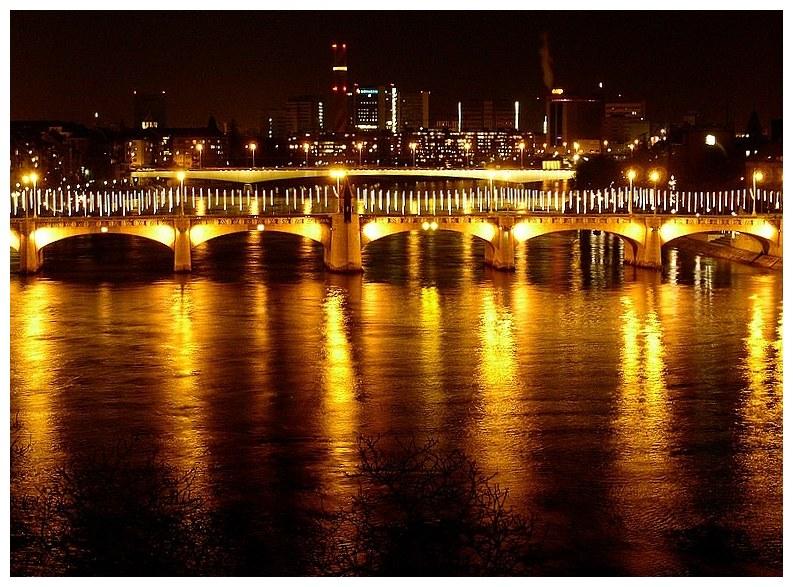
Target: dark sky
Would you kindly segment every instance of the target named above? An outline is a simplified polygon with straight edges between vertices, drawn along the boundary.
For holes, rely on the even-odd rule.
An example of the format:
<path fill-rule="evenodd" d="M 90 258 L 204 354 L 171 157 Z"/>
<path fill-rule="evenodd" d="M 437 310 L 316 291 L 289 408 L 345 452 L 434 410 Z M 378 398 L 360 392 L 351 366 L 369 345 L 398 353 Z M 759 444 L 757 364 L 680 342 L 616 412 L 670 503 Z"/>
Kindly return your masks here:
<path fill-rule="evenodd" d="M 88 122 L 97 110 L 105 122 L 132 121 L 132 90 L 167 90 L 170 125 L 203 125 L 212 112 L 220 122 L 236 118 L 243 128 L 257 125 L 264 109 L 278 106 L 290 95 L 325 92 L 330 83 L 330 44 L 334 39 L 348 42 L 350 80 L 364 83 L 395 82 L 399 88 L 432 90 L 433 111 L 467 97 L 532 100 L 543 91 L 543 77 L 539 54 L 541 32 L 548 32 L 556 86 L 590 89 L 602 80 L 608 89 L 646 99 L 650 117 L 655 120 L 678 120 L 687 110 L 696 110 L 712 121 L 723 122 L 729 112 L 741 129 L 755 107 L 764 123 L 782 115 L 782 12 L 769 12 L 242 12 L 13 12 L 11 16 L 11 115 L 13 120 L 49 118 Z"/>

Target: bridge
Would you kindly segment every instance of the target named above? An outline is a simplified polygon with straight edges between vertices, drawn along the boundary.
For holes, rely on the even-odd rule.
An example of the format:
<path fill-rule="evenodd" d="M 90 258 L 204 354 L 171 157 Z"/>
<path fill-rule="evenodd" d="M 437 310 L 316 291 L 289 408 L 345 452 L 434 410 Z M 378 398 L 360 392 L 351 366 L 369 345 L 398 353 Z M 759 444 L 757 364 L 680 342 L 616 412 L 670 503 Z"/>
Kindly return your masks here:
<path fill-rule="evenodd" d="M 509 183 L 527 183 L 567 180 L 574 178 L 574 171 L 570 169 L 547 170 L 541 169 L 448 169 L 426 168 L 349 168 L 344 170 L 347 176 L 358 177 L 394 177 L 487 180 Z M 184 173 L 185 181 L 195 180 L 250 184 L 289 180 L 330 177 L 335 169 L 326 167 L 304 168 L 255 168 L 251 169 L 225 168 L 179 170 L 173 169 L 144 169 L 131 172 L 132 179 L 175 179 L 179 173 Z"/>
<path fill-rule="evenodd" d="M 478 238 L 485 243 L 485 263 L 497 270 L 514 270 L 516 245 L 545 234 L 594 229 L 618 236 L 624 244 L 624 263 L 660 270 L 662 261 L 661 248 L 678 238 L 702 233 L 735 232 L 751 236 L 760 244 L 765 254 L 782 257 L 782 216 L 765 200 L 761 214 L 741 207 L 717 213 L 715 201 L 706 201 L 711 214 L 685 213 L 678 209 L 686 197 L 678 195 L 672 211 L 664 211 L 662 194 L 651 194 L 650 200 L 632 192 L 605 192 L 577 194 L 542 192 L 501 194 L 463 195 L 463 203 L 456 197 L 453 211 L 451 193 L 439 204 L 425 192 L 423 209 L 420 195 L 399 198 L 388 195 L 388 206 L 374 202 L 374 196 L 359 200 L 347 185 L 342 198 L 334 197 L 329 211 L 305 213 L 305 203 L 318 204 L 320 196 L 305 198 L 300 210 L 273 207 L 268 214 L 260 208 L 258 193 L 240 191 L 228 209 L 224 191 L 222 208 L 215 190 L 215 211 L 211 211 L 212 193 L 199 193 L 188 214 L 182 211 L 189 198 L 159 190 L 151 193 L 138 192 L 134 201 L 130 193 L 98 194 L 97 203 L 83 195 L 70 194 L 68 203 L 59 202 L 54 192 L 46 209 L 41 209 L 30 194 L 23 195 L 25 217 L 11 218 L 10 247 L 20 253 L 19 272 L 28 274 L 35 273 L 43 266 L 46 246 L 64 239 L 87 234 L 125 234 L 149 239 L 173 250 L 175 272 L 191 271 L 192 249 L 209 240 L 244 231 L 269 231 L 298 235 L 322 244 L 325 265 L 329 271 L 352 272 L 362 271 L 362 250 L 371 242 L 399 233 L 416 230 L 457 232 Z M 698 198 L 689 196 L 689 205 L 696 206 Z M 20 211 L 18 194 L 13 210 Z M 643 207 L 649 201 L 652 212 Z M 729 194 L 722 194 L 724 200 L 729 202 Z"/>

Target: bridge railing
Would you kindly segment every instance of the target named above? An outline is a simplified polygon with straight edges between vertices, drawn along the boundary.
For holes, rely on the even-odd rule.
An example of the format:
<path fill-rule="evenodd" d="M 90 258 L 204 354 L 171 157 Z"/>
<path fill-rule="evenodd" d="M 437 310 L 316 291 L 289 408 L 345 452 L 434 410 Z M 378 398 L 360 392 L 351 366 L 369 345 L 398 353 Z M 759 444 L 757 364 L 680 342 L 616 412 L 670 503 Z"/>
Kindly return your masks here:
<path fill-rule="evenodd" d="M 783 200 L 781 191 L 762 190 L 680 191 L 616 188 L 593 190 L 545 190 L 520 187 L 473 187 L 469 189 L 441 189 L 423 190 L 385 189 L 357 186 L 355 190 L 357 211 L 365 214 L 440 215 L 463 215 L 490 212 L 515 212 L 562 215 L 628 214 L 734 215 L 781 214 Z M 316 185 L 283 189 L 178 187 L 124 190 L 75 191 L 68 189 L 29 189 L 11 192 L 11 216 L 17 218 L 32 217 L 99 217 L 166 214 L 207 215 L 300 215 L 337 212 L 340 206 L 334 187 Z"/>

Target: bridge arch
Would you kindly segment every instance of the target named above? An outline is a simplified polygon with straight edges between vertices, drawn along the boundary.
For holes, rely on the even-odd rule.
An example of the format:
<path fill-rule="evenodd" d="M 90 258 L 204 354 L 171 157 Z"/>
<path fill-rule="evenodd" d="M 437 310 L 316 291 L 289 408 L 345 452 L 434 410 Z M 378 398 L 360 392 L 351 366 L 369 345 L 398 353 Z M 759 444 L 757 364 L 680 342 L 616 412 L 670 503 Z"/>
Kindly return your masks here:
<path fill-rule="evenodd" d="M 647 233 L 647 228 L 644 223 L 620 218 L 577 218 L 545 219 L 544 218 L 520 221 L 513 226 L 513 235 L 518 244 L 545 235 L 549 234 L 583 230 L 595 230 L 613 234 L 623 242 L 624 258 L 627 263 L 643 263 L 646 257 Z"/>
<path fill-rule="evenodd" d="M 438 222 L 436 218 L 418 219 L 408 222 L 382 222 L 375 220 L 370 220 L 361 227 L 361 247 L 363 248 L 370 243 L 395 234 L 410 232 L 416 230 L 422 230 L 424 224 L 437 226 L 432 230 L 450 231 L 473 236 L 484 241 L 491 246 L 499 231 L 499 227 L 495 224 L 486 220 L 471 222 Z"/>
<path fill-rule="evenodd" d="M 195 224 L 190 227 L 190 243 L 193 248 L 210 240 L 227 235 L 252 231 L 285 233 L 307 238 L 320 244 L 324 247 L 328 246 L 330 235 L 329 227 L 325 224 L 319 223 L 278 223 L 244 224 Z"/>
<path fill-rule="evenodd" d="M 156 242 L 173 250 L 175 238 L 175 232 L 173 227 L 165 224 L 157 224 L 155 225 L 129 226 L 130 225 L 118 226 L 109 225 L 105 226 L 92 225 L 64 226 L 42 226 L 35 229 L 31 235 L 39 252 L 49 245 L 73 237 L 96 234 L 119 234 L 139 237 Z"/>
<path fill-rule="evenodd" d="M 782 245 L 782 235 L 780 227 L 766 219 L 750 218 L 708 218 L 686 219 L 669 219 L 658 228 L 662 246 L 670 243 L 679 238 L 693 235 L 723 232 L 734 232 L 751 237 L 761 245 L 763 254 L 778 254 Z"/>

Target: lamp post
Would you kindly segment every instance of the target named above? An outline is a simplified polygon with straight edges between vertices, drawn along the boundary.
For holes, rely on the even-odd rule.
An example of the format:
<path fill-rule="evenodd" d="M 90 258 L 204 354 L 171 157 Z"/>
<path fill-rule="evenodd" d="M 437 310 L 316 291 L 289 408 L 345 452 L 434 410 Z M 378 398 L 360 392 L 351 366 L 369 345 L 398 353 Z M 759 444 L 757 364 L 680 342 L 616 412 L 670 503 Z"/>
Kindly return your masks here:
<path fill-rule="evenodd" d="M 464 147 L 466 155 L 466 165 L 470 167 L 470 150 L 472 145 L 470 141 L 466 140 L 464 143 Z"/>
<path fill-rule="evenodd" d="M 251 152 L 252 156 L 252 168 L 255 168 L 255 153 L 257 146 L 255 142 L 251 142 L 248 146 Z"/>
<path fill-rule="evenodd" d="M 364 143 L 359 141 L 356 145 L 357 148 L 359 152 L 359 167 L 363 166 L 362 165 L 362 151 L 364 144 Z"/>
<path fill-rule="evenodd" d="M 763 181 L 764 177 L 763 173 L 759 170 L 755 170 L 752 174 L 752 186 L 753 184 L 752 193 L 752 215 L 755 216 L 756 214 L 756 202 L 757 198 L 756 195 L 757 183 Z"/>
<path fill-rule="evenodd" d="M 186 175 L 184 171 L 180 170 L 176 175 L 176 176 L 180 183 L 180 212 L 181 216 L 184 216 L 184 182 Z"/>
<path fill-rule="evenodd" d="M 198 151 L 199 157 L 199 169 L 201 169 L 202 165 L 202 161 L 203 143 L 198 143 L 196 146 L 196 150 Z"/>
<path fill-rule="evenodd" d="M 28 208 L 29 192 L 29 188 L 27 187 L 30 182 L 30 175 L 25 175 L 22 177 L 22 181 L 25 185 L 24 205 L 25 215 L 26 219 L 28 216 Z"/>
<path fill-rule="evenodd" d="M 518 145 L 518 146 L 520 153 L 520 168 L 523 169 L 524 165 L 524 153 L 526 146 L 525 142 L 521 141 Z"/>
<path fill-rule="evenodd" d="M 416 142 L 412 142 L 408 144 L 410 149 L 411 149 L 412 153 L 412 161 L 413 167 L 416 167 L 416 159 L 415 157 L 416 153 L 416 149 L 418 145 Z"/>
<path fill-rule="evenodd" d="M 309 158 L 310 144 L 307 142 L 303 144 L 303 148 L 305 153 L 305 166 L 308 166 L 309 160 Z"/>
<path fill-rule="evenodd" d="M 636 177 L 637 173 L 634 169 L 629 169 L 626 174 L 629 181 L 628 211 L 628 214 L 632 214 L 633 187 L 633 182 Z"/>
<path fill-rule="evenodd" d="M 654 186 L 653 191 L 653 214 L 657 213 L 656 198 L 657 184 L 660 178 L 660 174 L 658 170 L 654 169 L 650 171 L 649 177 L 650 181 L 652 181 Z"/>

